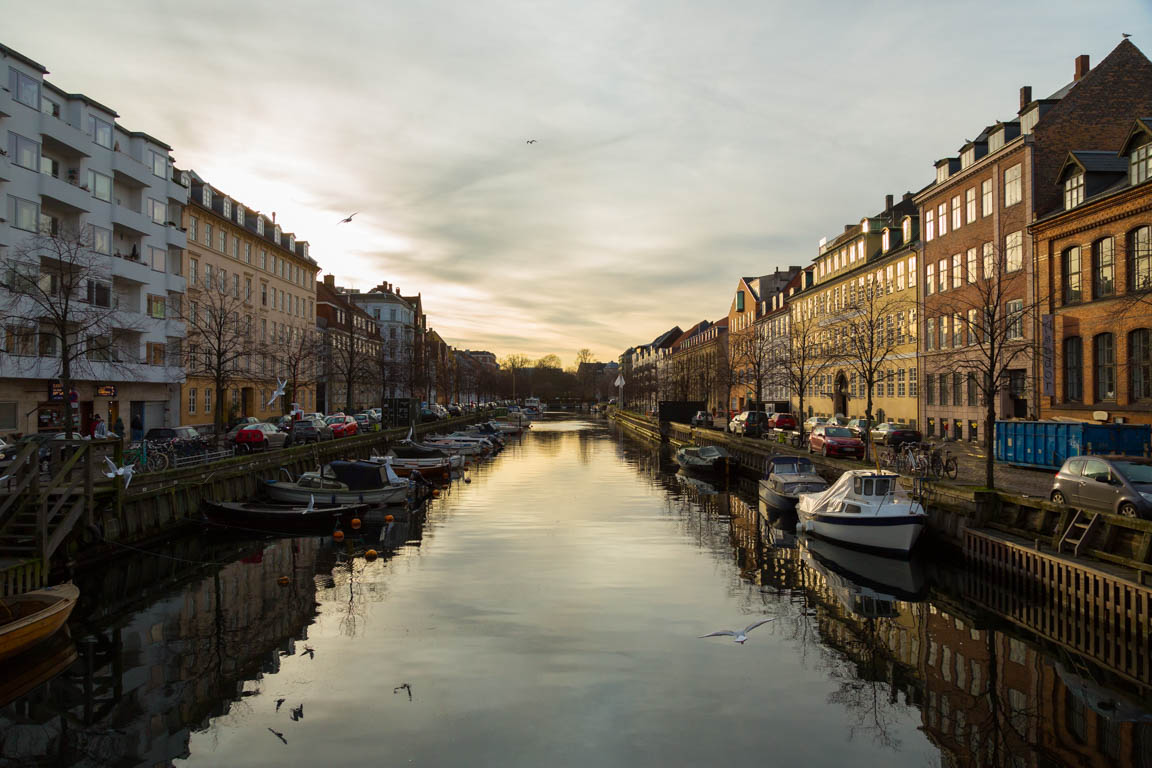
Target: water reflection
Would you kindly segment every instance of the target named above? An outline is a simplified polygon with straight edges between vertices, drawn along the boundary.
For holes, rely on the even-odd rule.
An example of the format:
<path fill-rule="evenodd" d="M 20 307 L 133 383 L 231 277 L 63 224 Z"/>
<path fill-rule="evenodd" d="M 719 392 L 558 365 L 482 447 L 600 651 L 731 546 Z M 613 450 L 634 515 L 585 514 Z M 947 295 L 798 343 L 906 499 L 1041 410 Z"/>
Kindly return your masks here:
<path fill-rule="evenodd" d="M 1152 766 L 1147 679 L 1119 676 L 1005 621 L 1006 617 L 973 600 L 973 575 L 932 562 L 892 560 L 795 535 L 795 519 L 773 514 L 747 480 L 724 485 L 680 473 L 667 451 L 599 425 L 576 421 L 541 423 L 492 462 L 480 465 L 413 520 L 336 543 L 326 537 L 242 540 L 216 536 L 192 536 L 78 579 L 84 596 L 68 634 L 0 672 L 0 764 L 93 765 L 321 765 L 381 761 L 434 765 L 667 765 L 739 762 L 821 766 Z M 776 616 L 743 647 L 695 639 L 718 626 L 743 626 L 759 616 Z"/>

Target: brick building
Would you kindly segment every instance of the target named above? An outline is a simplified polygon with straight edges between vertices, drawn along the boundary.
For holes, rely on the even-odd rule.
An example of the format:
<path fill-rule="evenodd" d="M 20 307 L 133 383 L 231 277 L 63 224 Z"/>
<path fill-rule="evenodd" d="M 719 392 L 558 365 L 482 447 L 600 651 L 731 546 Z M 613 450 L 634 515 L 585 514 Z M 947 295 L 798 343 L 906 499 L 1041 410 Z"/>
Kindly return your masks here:
<path fill-rule="evenodd" d="M 321 334 L 319 374 L 316 384 L 316 410 L 326 413 L 341 411 L 351 413 L 370 407 L 379 406 L 382 399 L 377 361 L 381 354 L 381 342 L 378 325 L 370 314 L 352 302 L 336 288 L 333 275 L 325 275 L 323 282 L 315 283 L 316 305 L 316 324 Z"/>
<path fill-rule="evenodd" d="M 1029 227 L 1035 241 L 1042 320 L 1042 344 L 1037 374 L 1042 383 L 1040 417 L 1152 423 L 1152 185 L 1152 118 L 1136 118 L 1115 150 L 1071 151 L 1048 185 L 1063 192 L 1063 205 Z"/>
<path fill-rule="evenodd" d="M 991 381 L 997 418 L 1026 418 L 1039 413 L 1040 386 L 1035 373 L 1035 350 L 1039 323 L 1033 243 L 1026 228 L 1039 216 L 1059 206 L 1063 194 L 1054 181 L 1071 150 L 1116 149 L 1131 127 L 1132 116 L 1152 113 L 1152 64 L 1126 39 L 1093 70 L 1085 54 L 1076 58 L 1073 80 L 1046 99 L 1033 100 L 1030 87 L 1021 88 L 1018 117 L 988 126 L 960 148 L 959 155 L 936 162 L 936 180 L 915 198 L 920 208 L 924 245 L 920 274 L 922 311 L 920 404 L 926 435 L 944 435 L 976 441 L 987 428 L 980 392 Z M 989 339 L 997 339 L 996 351 L 990 349 Z"/>

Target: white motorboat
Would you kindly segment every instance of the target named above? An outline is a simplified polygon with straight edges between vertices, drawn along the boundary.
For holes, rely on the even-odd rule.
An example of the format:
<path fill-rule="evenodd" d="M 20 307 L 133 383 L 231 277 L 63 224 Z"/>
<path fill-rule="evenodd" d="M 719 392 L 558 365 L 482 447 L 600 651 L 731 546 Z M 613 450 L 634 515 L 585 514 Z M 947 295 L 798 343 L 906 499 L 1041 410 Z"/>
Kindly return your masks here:
<path fill-rule="evenodd" d="M 463 457 L 459 454 L 438 446 L 428 446 L 412 441 L 404 440 L 391 446 L 385 456 L 391 458 L 391 462 L 394 468 L 405 469 L 433 470 L 443 468 L 446 463 L 449 469 L 460 469 L 463 465 Z M 370 460 L 378 460 L 383 457 L 372 456 Z"/>
<path fill-rule="evenodd" d="M 466 457 L 480 455 L 486 453 L 490 444 L 486 440 L 482 442 L 478 439 L 470 439 L 435 436 L 429 436 L 424 439 L 424 445 L 436 447 L 458 453 Z"/>
<path fill-rule="evenodd" d="M 294 504 L 307 504 L 314 498 L 316 503 L 338 505 L 362 503 L 375 505 L 403 503 L 408 498 L 410 483 L 399 477 L 386 462 L 356 461 L 333 461 L 318 471 L 304 473 L 294 481 L 266 481 L 265 487 L 271 499 Z"/>
<path fill-rule="evenodd" d="M 829 488 L 821 493 L 798 495 L 797 509 L 799 530 L 831 540 L 891 553 L 906 554 L 912 550 L 927 521 L 927 516 L 922 506 L 910 497 L 899 484 L 899 476 L 892 472 L 873 470 L 848 470 Z"/>

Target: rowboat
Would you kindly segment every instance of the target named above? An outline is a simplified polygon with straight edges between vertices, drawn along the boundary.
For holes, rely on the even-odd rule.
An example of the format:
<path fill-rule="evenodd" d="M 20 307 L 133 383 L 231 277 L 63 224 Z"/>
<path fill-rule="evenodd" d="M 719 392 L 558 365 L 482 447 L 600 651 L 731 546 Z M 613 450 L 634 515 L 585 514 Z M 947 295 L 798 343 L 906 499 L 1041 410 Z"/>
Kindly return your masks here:
<path fill-rule="evenodd" d="M 289 504 L 272 504 L 264 502 L 232 502 L 204 501 L 204 510 L 207 518 L 217 524 L 257 528 L 261 530 L 290 532 L 313 531 L 328 532 L 338 525 L 350 523 L 352 519 L 361 517 L 369 505 L 360 503 L 336 505 L 320 504 L 309 505 Z"/>
<path fill-rule="evenodd" d="M 409 491 L 409 482 L 398 477 L 388 464 L 363 461 L 332 461 L 320 471 L 303 473 L 296 481 L 266 481 L 265 488 L 269 496 L 274 500 L 291 504 L 304 505 L 314 498 L 317 503 L 335 505 L 360 504 L 399 504 L 406 501 Z"/>
<path fill-rule="evenodd" d="M 64 625 L 72 611 L 79 596 L 78 588 L 69 583 L 29 592 L 0 600 L 0 659 L 12 657 L 50 637 Z"/>

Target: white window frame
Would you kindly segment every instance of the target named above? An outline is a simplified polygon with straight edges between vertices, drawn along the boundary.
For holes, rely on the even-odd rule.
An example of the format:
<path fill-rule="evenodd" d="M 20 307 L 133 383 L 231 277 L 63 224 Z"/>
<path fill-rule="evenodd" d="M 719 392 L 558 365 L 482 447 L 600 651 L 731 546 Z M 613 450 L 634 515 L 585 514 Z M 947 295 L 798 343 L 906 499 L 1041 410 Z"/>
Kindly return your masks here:
<path fill-rule="evenodd" d="M 1022 165 L 1018 163 L 1004 170 L 1004 208 L 1010 207 L 1022 201 Z"/>

